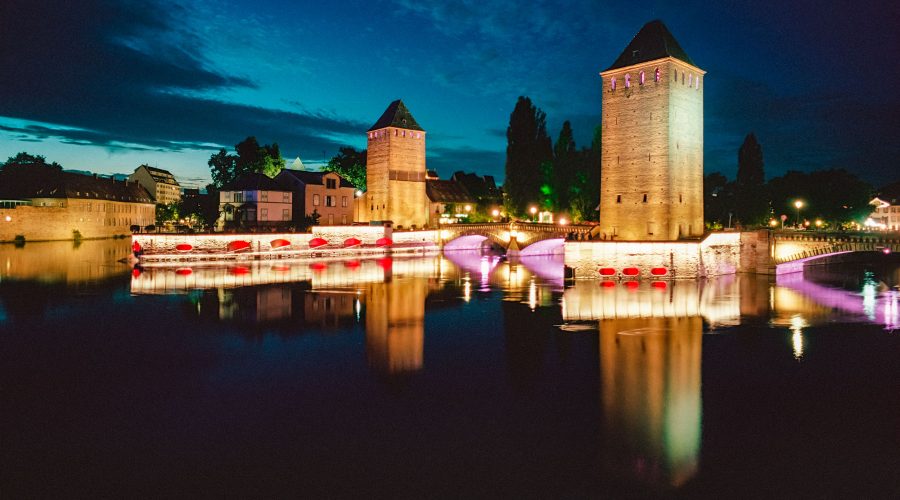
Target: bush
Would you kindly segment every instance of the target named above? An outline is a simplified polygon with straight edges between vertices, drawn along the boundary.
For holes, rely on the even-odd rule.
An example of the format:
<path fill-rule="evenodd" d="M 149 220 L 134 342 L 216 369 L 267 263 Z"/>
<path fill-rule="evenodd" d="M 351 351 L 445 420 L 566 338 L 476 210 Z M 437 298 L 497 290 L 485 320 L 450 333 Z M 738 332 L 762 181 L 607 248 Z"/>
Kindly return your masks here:
<path fill-rule="evenodd" d="M 15 235 L 14 240 L 14 245 L 17 247 L 23 247 L 25 244 L 25 236 L 23 235 Z"/>

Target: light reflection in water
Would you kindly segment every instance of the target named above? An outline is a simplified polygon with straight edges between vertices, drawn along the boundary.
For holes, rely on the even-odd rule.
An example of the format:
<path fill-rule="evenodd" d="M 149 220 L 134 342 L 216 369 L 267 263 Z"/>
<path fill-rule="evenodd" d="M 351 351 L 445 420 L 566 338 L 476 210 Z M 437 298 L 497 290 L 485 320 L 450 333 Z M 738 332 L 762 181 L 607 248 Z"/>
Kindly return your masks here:
<path fill-rule="evenodd" d="M 800 360 L 803 356 L 803 328 L 810 326 L 800 314 L 796 314 L 791 317 L 789 330 L 792 332 L 792 342 L 794 358 Z"/>

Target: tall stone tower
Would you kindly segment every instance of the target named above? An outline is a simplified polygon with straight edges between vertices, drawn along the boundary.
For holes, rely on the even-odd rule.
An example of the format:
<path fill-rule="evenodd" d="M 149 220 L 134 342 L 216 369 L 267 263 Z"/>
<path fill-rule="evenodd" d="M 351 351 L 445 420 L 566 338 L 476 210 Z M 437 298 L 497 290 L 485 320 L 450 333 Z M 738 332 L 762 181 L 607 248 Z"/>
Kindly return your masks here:
<path fill-rule="evenodd" d="M 703 235 L 703 113 L 704 71 L 697 67 L 661 21 L 651 21 L 644 26 L 612 65 L 602 73 L 602 132 L 600 218 L 601 231 L 615 240 L 672 240 Z"/>
<path fill-rule="evenodd" d="M 395 227 L 410 228 L 423 228 L 428 222 L 428 206 L 426 194 L 425 133 L 400 99 L 390 104 L 384 113 L 368 131 L 367 170 L 367 185 L 366 204 L 363 208 L 368 210 L 366 220 L 392 220 Z"/>

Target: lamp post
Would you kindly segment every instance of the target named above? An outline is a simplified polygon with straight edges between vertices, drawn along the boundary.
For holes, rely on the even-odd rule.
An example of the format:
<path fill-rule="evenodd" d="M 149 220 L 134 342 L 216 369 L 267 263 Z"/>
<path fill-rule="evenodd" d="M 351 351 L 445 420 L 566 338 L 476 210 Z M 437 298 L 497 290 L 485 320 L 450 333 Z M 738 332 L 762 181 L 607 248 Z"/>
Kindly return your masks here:
<path fill-rule="evenodd" d="M 361 201 L 360 203 L 359 199 L 363 194 L 362 190 L 357 189 L 354 194 L 356 199 L 356 206 L 357 212 L 356 217 L 354 222 L 360 222 L 360 207 Z"/>
<path fill-rule="evenodd" d="M 530 213 L 531 213 L 533 218 L 533 222 L 536 222 L 536 218 L 537 208 L 533 206 L 531 207 L 530 208 Z"/>
<path fill-rule="evenodd" d="M 800 214 L 801 209 L 804 205 L 803 201 L 799 200 L 796 200 L 794 204 L 797 210 L 797 223 L 798 227 L 801 225 Z"/>

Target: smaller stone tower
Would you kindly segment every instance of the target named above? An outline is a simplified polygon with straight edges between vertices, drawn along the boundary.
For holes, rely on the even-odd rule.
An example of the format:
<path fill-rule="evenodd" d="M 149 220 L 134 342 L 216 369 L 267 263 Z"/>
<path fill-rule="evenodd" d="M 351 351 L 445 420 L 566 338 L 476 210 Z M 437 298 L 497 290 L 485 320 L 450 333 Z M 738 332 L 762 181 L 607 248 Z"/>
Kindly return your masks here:
<path fill-rule="evenodd" d="M 396 228 L 422 228 L 428 224 L 428 206 L 426 194 L 425 132 L 418 124 L 402 101 L 397 99 L 391 103 L 383 114 L 367 133 L 367 193 L 363 209 L 368 214 L 360 218 L 372 221 L 391 220 Z"/>

